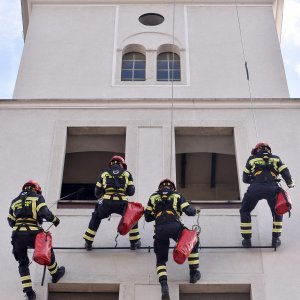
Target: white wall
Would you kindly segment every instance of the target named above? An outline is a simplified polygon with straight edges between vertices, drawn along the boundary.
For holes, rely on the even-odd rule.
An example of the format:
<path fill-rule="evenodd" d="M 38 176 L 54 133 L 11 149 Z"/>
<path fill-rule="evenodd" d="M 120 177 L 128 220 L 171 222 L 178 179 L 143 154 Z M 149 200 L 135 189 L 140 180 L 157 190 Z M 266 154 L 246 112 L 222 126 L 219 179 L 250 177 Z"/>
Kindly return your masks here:
<path fill-rule="evenodd" d="M 59 5 L 33 4 L 22 59 L 13 97 L 17 99 L 65 98 L 154 98 L 168 98 L 172 96 L 171 84 L 155 82 L 156 52 L 160 45 L 173 43 L 173 4 L 156 4 L 155 9 L 150 4 L 128 5 Z M 261 97 L 289 97 L 274 19 L 272 4 L 262 5 L 257 4 L 234 7 L 234 5 L 176 4 L 174 12 L 175 17 L 174 28 L 174 42 L 180 51 L 182 70 L 182 82 L 174 84 L 173 97 L 178 98 L 238 98 Z M 120 82 L 120 70 L 122 51 L 128 44 L 140 44 L 146 48 L 147 66 L 147 75 L 149 79 L 144 82 Z M 138 22 L 139 15 L 153 11 L 164 16 L 165 20 L 160 26 L 145 26 Z M 247 61 L 250 74 L 250 92 L 248 85 L 244 63 L 244 54 Z"/>
<path fill-rule="evenodd" d="M 49 205 L 57 200 L 60 192 L 67 127 L 94 126 L 127 126 L 126 145 L 126 155 L 128 164 L 137 185 L 137 195 L 131 198 L 146 203 L 150 192 L 155 190 L 161 178 L 170 176 L 170 117 L 170 101 L 156 101 L 145 101 L 139 104 L 134 101 L 126 101 L 126 113 L 119 108 L 120 101 L 112 101 L 108 105 L 106 100 L 58 101 L 11 101 L 0 102 L 0 126 L 10 130 L 1 130 L 0 180 L 3 187 L 0 193 L 1 204 L 0 219 L 3 237 L 0 252 L 1 265 L 5 272 L 1 276 L 1 289 L 2 297 L 13 299 L 23 299 L 16 263 L 11 253 L 10 229 L 5 221 L 11 200 L 18 194 L 23 183 L 30 178 L 38 180 L 42 186 L 45 197 Z M 285 218 L 283 229 L 282 245 L 275 253 L 272 249 L 258 250 L 201 250 L 200 267 L 203 276 L 198 284 L 243 283 L 252 284 L 253 300 L 278 300 L 284 298 L 297 299 L 300 289 L 300 276 L 296 267 L 300 262 L 298 251 L 300 244 L 298 236 L 300 208 L 296 200 L 297 188 L 290 195 L 295 199 L 291 219 Z M 57 251 L 58 262 L 66 266 L 67 272 L 61 283 L 119 283 L 129 291 L 119 299 L 133 299 L 133 295 L 139 296 L 141 284 L 145 293 L 145 299 L 154 299 L 160 292 L 155 271 L 155 258 L 153 252 L 149 254 L 146 250 L 139 250 L 135 253 L 125 250 L 116 251 L 99 250 L 88 253 L 82 250 L 74 251 Z M 234 127 L 234 132 L 241 196 L 248 186 L 241 183 L 241 176 L 244 165 L 251 149 L 257 141 L 252 112 L 248 101 L 240 99 L 233 101 L 218 100 L 213 103 L 208 100 L 177 101 L 174 106 L 174 127 L 198 126 L 209 127 Z M 293 100 L 283 99 L 259 99 L 260 109 L 255 110 L 259 139 L 269 141 L 274 153 L 278 154 L 289 167 L 297 185 L 300 181 L 298 155 L 300 148 L 300 142 L 298 137 L 300 112 L 299 99 Z M 237 209 L 231 210 L 203 210 L 199 221 L 202 227 L 201 242 L 202 246 L 223 245 L 240 245 L 241 239 L 239 232 L 239 214 Z M 61 226 L 52 229 L 55 246 L 83 246 L 82 235 L 89 221 L 91 210 L 57 209 L 52 209 L 61 219 Z M 266 204 L 262 200 L 254 214 L 254 230 L 253 245 L 271 245 L 272 217 Z M 188 282 L 188 266 L 177 266 L 172 260 L 170 251 L 168 270 L 174 300 L 178 298 L 178 284 Z M 110 222 L 103 220 L 95 241 L 95 246 L 113 246 L 118 217 L 113 217 Z M 42 272 L 42 268 L 34 264 L 30 266 L 34 282 L 40 299 L 46 299 L 46 284 L 44 288 L 39 288 Z M 144 229 L 142 220 L 140 226 L 144 246 L 152 245 L 153 224 L 146 224 Z M 119 246 L 128 246 L 128 237 L 119 237 Z M 196 218 L 184 218 L 184 222 L 188 227 L 196 222 Z M 153 173 L 154 166 L 158 171 Z M 50 279 L 47 274 L 46 283 Z M 67 108 L 68 103 L 73 109 Z"/>

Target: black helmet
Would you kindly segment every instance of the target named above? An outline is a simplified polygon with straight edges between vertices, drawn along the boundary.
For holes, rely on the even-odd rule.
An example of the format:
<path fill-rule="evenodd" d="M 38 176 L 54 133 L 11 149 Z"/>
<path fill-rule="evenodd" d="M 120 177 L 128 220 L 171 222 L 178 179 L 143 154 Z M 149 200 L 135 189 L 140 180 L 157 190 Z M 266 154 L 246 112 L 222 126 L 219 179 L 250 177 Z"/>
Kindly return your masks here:
<path fill-rule="evenodd" d="M 158 188 L 159 190 L 164 188 L 166 187 L 171 189 L 175 191 L 176 190 L 176 186 L 174 182 L 171 180 L 167 178 L 166 178 L 162 180 L 159 184 Z"/>

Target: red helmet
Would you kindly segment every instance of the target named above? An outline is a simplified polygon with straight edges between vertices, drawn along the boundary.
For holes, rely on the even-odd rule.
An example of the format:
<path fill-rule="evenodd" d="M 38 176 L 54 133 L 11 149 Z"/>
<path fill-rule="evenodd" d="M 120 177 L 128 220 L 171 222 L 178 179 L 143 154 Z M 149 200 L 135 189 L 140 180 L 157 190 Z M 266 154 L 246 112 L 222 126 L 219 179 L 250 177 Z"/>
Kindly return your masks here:
<path fill-rule="evenodd" d="M 112 164 L 117 163 L 123 167 L 123 169 L 127 170 L 127 164 L 125 162 L 124 158 L 120 156 L 116 156 L 118 155 L 114 156 L 110 159 L 109 164 L 109 166 L 114 165 Z"/>
<path fill-rule="evenodd" d="M 30 187 L 39 194 L 42 194 L 42 191 L 40 185 L 38 184 L 39 183 L 33 180 L 30 180 L 24 184 L 22 188 L 23 192 L 26 188 L 26 187 Z"/>
<path fill-rule="evenodd" d="M 266 149 L 270 154 L 271 152 L 271 147 L 265 142 L 261 142 L 259 143 L 252 149 L 251 153 L 252 155 L 256 155 L 259 150 L 262 149 Z"/>
<path fill-rule="evenodd" d="M 161 188 L 167 187 L 175 191 L 176 190 L 176 186 L 174 182 L 171 180 L 167 178 L 163 179 L 159 184 L 158 189 L 163 189 Z"/>

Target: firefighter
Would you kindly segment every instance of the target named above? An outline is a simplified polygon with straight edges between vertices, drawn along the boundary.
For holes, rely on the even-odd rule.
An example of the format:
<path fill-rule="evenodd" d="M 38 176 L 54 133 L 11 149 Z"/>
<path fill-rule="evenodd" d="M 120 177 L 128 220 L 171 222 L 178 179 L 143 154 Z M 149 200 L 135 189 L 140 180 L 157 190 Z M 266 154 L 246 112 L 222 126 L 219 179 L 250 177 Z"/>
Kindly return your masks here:
<path fill-rule="evenodd" d="M 95 188 L 95 197 L 99 199 L 96 205 L 87 229 L 83 237 L 85 240 L 85 247 L 88 251 L 92 250 L 92 244 L 102 219 L 108 218 L 113 212 L 122 216 L 127 206 L 128 201 L 127 196 L 132 196 L 135 192 L 135 187 L 133 183 L 133 179 L 131 173 L 127 169 L 127 165 L 123 157 L 119 156 L 113 156 L 108 164 L 110 167 L 99 175 Z M 135 250 L 141 246 L 140 236 L 138 228 L 138 223 L 129 231 L 130 249 Z"/>
<path fill-rule="evenodd" d="M 243 198 L 240 210 L 241 222 L 241 234 L 243 238 L 242 244 L 246 249 L 251 247 L 252 228 L 251 219 L 251 212 L 256 206 L 259 200 L 266 199 L 270 208 L 273 218 L 272 243 L 272 247 L 279 247 L 281 244 L 280 236 L 282 231 L 282 224 L 283 216 L 275 213 L 276 196 L 279 188 L 278 183 L 281 180 L 277 178 L 280 174 L 289 188 L 293 188 L 295 186 L 288 168 L 281 160 L 278 156 L 272 154 L 271 148 L 266 142 L 260 142 L 251 150 L 251 155 L 248 159 L 243 174 L 243 182 L 250 184 Z"/>
<path fill-rule="evenodd" d="M 27 253 L 27 248 L 34 248 L 35 237 L 43 229 L 39 226 L 42 224 L 43 219 L 53 223 L 55 227 L 59 225 L 60 221 L 56 216 L 54 216 L 48 208 L 45 202 L 40 185 L 36 181 L 30 180 L 23 185 L 21 194 L 12 201 L 9 211 L 8 220 L 9 225 L 13 228 L 12 237 L 13 253 L 15 258 L 19 264 L 19 272 L 21 279 L 24 292 L 29 300 L 33 300 L 36 299 L 36 295 L 32 287 L 32 284 L 29 267 L 29 259 Z M 47 267 L 52 277 L 52 282 L 55 283 L 64 275 L 65 269 L 63 266 L 59 267 L 56 261 L 53 249 L 51 249 L 51 264 Z"/>
<path fill-rule="evenodd" d="M 169 239 L 171 238 L 176 241 L 178 240 L 184 227 L 184 226 L 179 220 L 179 219 L 183 212 L 189 216 L 196 216 L 196 209 L 190 205 L 183 196 L 177 193 L 175 183 L 169 179 L 163 179 L 159 184 L 157 191 L 150 196 L 145 212 L 145 219 L 147 223 L 155 220 L 154 250 L 156 255 L 156 268 L 159 281 L 161 285 L 162 299 L 169 299 L 169 291 L 167 281 L 167 271 L 166 264 L 168 260 L 168 254 L 170 241 Z M 188 261 L 190 272 L 190 283 L 195 283 L 200 279 L 201 275 L 198 269 L 199 267 L 199 252 L 198 254 L 199 240 L 188 257 Z"/>

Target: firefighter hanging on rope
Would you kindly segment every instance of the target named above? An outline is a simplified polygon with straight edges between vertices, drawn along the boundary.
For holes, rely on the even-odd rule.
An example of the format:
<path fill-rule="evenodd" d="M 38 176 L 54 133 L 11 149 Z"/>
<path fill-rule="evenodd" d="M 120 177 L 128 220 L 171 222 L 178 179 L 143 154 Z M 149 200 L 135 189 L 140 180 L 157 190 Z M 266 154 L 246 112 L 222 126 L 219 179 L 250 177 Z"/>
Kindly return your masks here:
<path fill-rule="evenodd" d="M 182 223 L 178 220 L 184 211 L 184 213 L 189 216 L 196 216 L 196 209 L 189 204 L 182 195 L 176 192 L 176 187 L 173 181 L 169 179 L 163 179 L 160 183 L 157 191 L 150 196 L 145 212 L 145 219 L 148 223 L 155 220 L 154 250 L 156 255 L 156 268 L 159 281 L 161 285 L 162 299 L 169 299 L 169 291 L 167 281 L 167 271 L 166 264 L 168 260 L 168 254 L 169 250 L 170 238 L 176 241 L 178 240 L 184 227 Z M 198 269 L 199 267 L 199 255 L 198 251 L 199 243 L 199 239 L 188 257 L 188 262 L 190 270 L 190 282 L 195 283 L 200 279 L 201 275 Z"/>
<path fill-rule="evenodd" d="M 251 247 L 252 228 L 251 217 L 251 212 L 256 206 L 259 200 L 266 199 L 272 213 L 273 219 L 272 242 L 272 247 L 279 247 L 281 243 L 279 236 L 280 237 L 282 230 L 282 223 L 283 217 L 275 213 L 276 196 L 279 189 L 277 176 L 281 175 L 289 188 L 293 188 L 295 186 L 288 168 L 281 160 L 278 156 L 272 154 L 270 146 L 266 142 L 261 142 L 252 149 L 251 155 L 248 159 L 243 174 L 243 182 L 250 184 L 247 191 L 244 196 L 240 209 L 241 223 L 241 234 L 243 238 L 242 244 L 246 249 Z"/>
<path fill-rule="evenodd" d="M 132 196 L 135 192 L 135 188 L 132 176 L 128 170 L 127 172 L 127 165 L 122 156 L 113 156 L 109 162 L 109 168 L 100 175 L 96 184 L 95 191 L 95 196 L 99 199 L 91 218 L 88 228 L 83 237 L 85 240 L 85 247 L 87 251 L 92 250 L 92 244 L 102 219 L 107 218 L 113 213 L 123 215 L 127 206 L 127 196 Z M 138 229 L 138 223 L 129 231 L 130 249 L 135 250 L 141 246 L 139 230 Z"/>
<path fill-rule="evenodd" d="M 22 191 L 19 196 L 12 201 L 9 211 L 8 220 L 9 225 L 13 228 L 12 237 L 13 253 L 15 258 L 19 264 L 19 271 L 21 278 L 23 290 L 29 300 L 33 300 L 36 299 L 36 295 L 32 287 L 32 284 L 29 267 L 29 259 L 27 253 L 27 248 L 34 248 L 35 236 L 42 231 L 40 225 L 44 219 L 52 223 L 57 227 L 61 221 L 55 216 L 54 216 L 48 208 L 43 197 L 41 188 L 36 181 L 30 180 L 23 185 Z M 48 269 L 52 277 L 52 282 L 55 283 L 64 275 L 66 269 L 62 266 L 58 267 L 53 250 L 51 248 L 51 261 Z"/>

